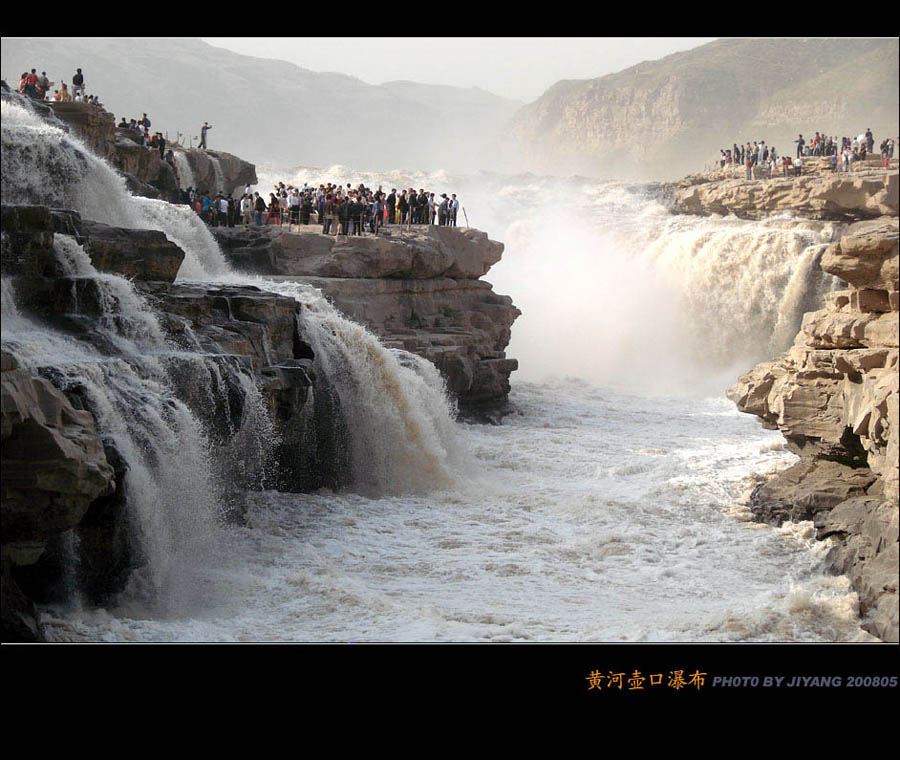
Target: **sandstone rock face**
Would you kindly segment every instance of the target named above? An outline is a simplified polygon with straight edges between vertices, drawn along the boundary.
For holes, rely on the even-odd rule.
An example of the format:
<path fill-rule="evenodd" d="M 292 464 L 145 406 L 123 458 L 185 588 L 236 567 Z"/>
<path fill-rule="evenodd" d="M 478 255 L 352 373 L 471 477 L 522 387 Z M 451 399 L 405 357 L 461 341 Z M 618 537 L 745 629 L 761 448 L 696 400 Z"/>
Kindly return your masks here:
<path fill-rule="evenodd" d="M 114 146 L 114 153 L 111 163 L 128 176 L 135 178 L 138 182 L 129 182 L 129 188 L 133 193 L 149 197 L 160 198 L 173 202 L 178 202 L 179 188 L 175 169 L 161 158 L 158 150 L 143 146 L 127 138 L 117 137 Z M 117 130 L 118 134 L 126 130 Z M 144 187 L 149 186 L 152 190 Z"/>
<path fill-rule="evenodd" d="M 114 482 L 112 469 L 107 462 L 93 417 L 89 412 L 74 409 L 65 396 L 48 381 L 16 368 L 14 360 L 8 354 L 0 378 L 0 411 L 2 415 L 0 438 L 3 442 L 3 506 L 2 541 L 17 558 L 25 559 L 31 545 L 75 526 L 96 497 L 110 490 Z"/>
<path fill-rule="evenodd" d="M 176 169 L 160 157 L 158 150 L 142 146 L 131 130 L 116 128 L 114 116 L 99 106 L 83 103 L 54 103 L 48 104 L 54 115 L 94 153 L 104 158 L 125 174 L 132 193 L 179 203 L 179 187 L 191 184 L 178 177 Z M 171 143 L 165 150 L 184 152 L 193 173 L 194 187 L 214 193 L 220 191 L 227 194 L 237 191 L 239 195 L 245 185 L 257 183 L 255 165 L 225 152 L 185 148 Z"/>
<path fill-rule="evenodd" d="M 239 198 L 247 184 L 255 185 L 257 181 L 255 166 L 231 154 L 220 151 L 210 151 L 194 148 L 177 148 L 185 156 L 193 174 L 193 187 L 203 192 L 215 193 L 221 192 L 226 196 L 233 193 Z M 186 177 L 180 177 L 182 186 L 187 186 Z"/>
<path fill-rule="evenodd" d="M 785 152 L 803 125 L 826 125 L 840 135 L 858 134 L 861 127 L 872 126 L 878 144 L 885 135 L 897 135 L 897 40 L 827 39 L 719 39 L 697 48 L 640 64 L 596 79 L 559 81 L 533 102 L 519 109 L 503 135 L 522 170 L 555 173 L 589 173 L 609 178 L 659 178 L 680 176 L 709 161 L 722 147 L 743 136 L 761 138 Z M 865 71 L 870 87 L 858 88 L 858 73 Z M 866 114 L 864 126 L 857 114 Z"/>
<path fill-rule="evenodd" d="M 83 233 L 89 240 L 87 251 L 92 263 L 99 271 L 112 273 L 138 280 L 173 282 L 184 258 L 184 252 L 176 245 L 170 242 L 162 232 L 151 230 L 127 230 L 85 220 L 81 224 Z"/>
<path fill-rule="evenodd" d="M 114 116 L 101 107 L 92 104 L 71 102 L 67 103 L 50 102 L 48 105 L 56 118 L 68 126 L 71 132 L 77 136 L 93 153 L 111 162 L 115 159 L 116 130 Z"/>
<path fill-rule="evenodd" d="M 509 375 L 518 367 L 517 360 L 505 358 L 512 323 L 520 314 L 509 297 L 494 294 L 489 283 L 479 280 L 502 255 L 503 244 L 488 239 L 484 232 L 466 228 L 421 226 L 408 233 L 395 226 L 376 236 L 329 236 L 321 234 L 319 226 L 301 226 L 298 231 L 272 227 L 213 228 L 214 233 L 235 268 L 280 279 L 304 281 L 322 290 L 338 309 L 379 336 L 386 345 L 415 353 L 433 362 L 443 374 L 463 414 L 491 420 L 504 408 L 509 390 Z"/>
<path fill-rule="evenodd" d="M 52 102 L 47 105 L 56 117 L 95 154 L 103 158 L 122 172 L 128 181 L 129 190 L 135 194 L 177 202 L 179 191 L 176 174 L 172 166 L 162 160 L 157 149 L 142 146 L 132 131 L 115 127 L 115 117 L 101 106 L 85 103 L 60 103 Z"/>
<path fill-rule="evenodd" d="M 758 219 L 785 212 L 815 219 L 850 222 L 884 216 L 896 216 L 898 212 L 898 192 L 900 176 L 895 168 L 887 170 L 870 167 L 847 173 L 832 173 L 827 167 L 827 159 L 807 159 L 805 175 L 747 180 L 723 171 L 693 177 L 683 182 L 668 186 L 674 193 L 674 212 L 700 215 L 731 214 L 747 219 Z"/>
<path fill-rule="evenodd" d="M 829 563 L 838 572 L 846 573 L 859 593 L 864 628 L 883 639 L 898 640 L 897 536 L 900 439 L 898 372 L 898 228 L 896 216 L 850 225 L 839 240 L 831 244 L 822 256 L 822 268 L 848 282 L 852 288 L 830 293 L 825 309 L 807 314 L 792 348 L 774 361 L 760 364 L 740 378 L 728 395 L 742 411 L 759 416 L 767 427 L 779 429 L 802 461 L 756 490 L 753 509 L 760 518 L 774 523 L 787 519 L 814 519 L 820 538 L 831 537 L 840 541 L 829 553 Z"/>
<path fill-rule="evenodd" d="M 511 325 L 521 312 L 513 306 L 510 297 L 494 294 L 489 283 L 473 279 L 381 280 L 366 278 L 315 278 L 295 277 L 320 289 L 341 311 L 370 329 L 389 347 L 402 349 L 422 356 L 436 365 L 446 379 L 448 390 L 456 396 L 462 414 L 495 420 L 495 415 L 502 410 L 510 389 L 509 376 L 518 366 L 517 360 L 506 358 L 504 351 L 509 342 Z"/>
<path fill-rule="evenodd" d="M 4 351 L 0 376 L 0 441 L 2 445 L 2 483 L 0 549 L 2 556 L 3 609 L 2 622 L 3 641 L 40 641 L 43 637 L 33 603 L 24 596 L 13 578 L 13 568 L 37 563 L 49 540 L 79 525 L 94 500 L 115 490 L 115 474 L 108 462 L 91 412 L 74 409 L 66 396 L 46 380 L 19 369 L 13 357 Z"/>
<path fill-rule="evenodd" d="M 460 279 L 476 279 L 485 275 L 491 266 L 500 260 L 504 244 L 489 240 L 486 233 L 470 228 L 430 226 L 418 226 L 408 233 L 394 226 L 376 236 L 324 236 L 319 225 L 300 225 L 290 229 L 268 226 L 212 229 L 235 268 L 248 272 L 271 275 L 355 278 L 426 279 L 441 277 Z"/>

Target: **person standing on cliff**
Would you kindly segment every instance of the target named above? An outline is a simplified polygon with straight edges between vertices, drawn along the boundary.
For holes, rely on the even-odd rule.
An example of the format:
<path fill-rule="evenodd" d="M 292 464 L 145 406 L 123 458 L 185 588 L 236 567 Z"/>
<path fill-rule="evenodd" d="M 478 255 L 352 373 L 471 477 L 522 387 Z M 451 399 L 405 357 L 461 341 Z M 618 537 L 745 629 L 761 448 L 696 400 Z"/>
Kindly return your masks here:
<path fill-rule="evenodd" d="M 798 134 L 798 138 L 795 142 L 797 145 L 797 150 L 796 157 L 800 158 L 803 152 L 803 148 L 805 144 L 802 134 Z"/>
<path fill-rule="evenodd" d="M 372 234 L 377 234 L 383 223 L 383 209 L 384 209 L 382 197 L 383 193 L 379 192 L 374 195 L 374 202 L 371 209 L 372 213 L 371 215 L 370 228 Z"/>
<path fill-rule="evenodd" d="M 331 193 L 326 193 L 322 216 L 323 220 L 323 234 L 327 235 L 332 234 L 331 230 L 334 223 L 334 208 L 333 197 Z"/>
<path fill-rule="evenodd" d="M 209 122 L 204 122 L 204 124 L 201 128 L 201 140 L 198 148 L 205 150 L 207 149 L 207 131 L 213 127 L 207 123 Z"/>
<path fill-rule="evenodd" d="M 24 94 L 33 99 L 37 98 L 37 88 L 39 79 L 36 73 L 36 69 L 32 69 L 24 78 Z"/>
<path fill-rule="evenodd" d="M 409 206 L 406 195 L 406 190 L 403 190 L 397 201 L 397 209 L 399 217 L 399 222 L 401 225 L 405 223 Z"/>
<path fill-rule="evenodd" d="M 457 215 L 460 205 L 456 197 L 456 194 L 451 194 L 451 199 L 448 205 L 449 209 L 449 226 L 457 226 Z"/>
<path fill-rule="evenodd" d="M 395 221 L 395 209 L 397 202 L 396 189 L 392 189 L 390 194 L 387 197 L 385 202 L 387 211 L 387 223 L 392 225 Z"/>
<path fill-rule="evenodd" d="M 300 198 L 298 188 L 294 188 L 287 199 L 289 210 L 289 226 L 296 224 L 299 226 Z"/>
<path fill-rule="evenodd" d="M 417 197 L 414 188 L 410 188 L 407 194 L 408 213 L 406 219 L 407 230 L 409 231 L 416 217 L 417 209 Z"/>
<path fill-rule="evenodd" d="M 84 79 L 81 68 L 77 68 L 76 73 L 72 78 L 73 89 L 73 93 L 81 92 L 83 96 L 85 90 L 84 83 Z"/>
<path fill-rule="evenodd" d="M 255 211 L 255 222 L 257 226 L 262 226 L 262 214 L 266 209 L 266 204 L 263 198 L 256 191 L 255 196 L 255 203 L 254 207 Z"/>

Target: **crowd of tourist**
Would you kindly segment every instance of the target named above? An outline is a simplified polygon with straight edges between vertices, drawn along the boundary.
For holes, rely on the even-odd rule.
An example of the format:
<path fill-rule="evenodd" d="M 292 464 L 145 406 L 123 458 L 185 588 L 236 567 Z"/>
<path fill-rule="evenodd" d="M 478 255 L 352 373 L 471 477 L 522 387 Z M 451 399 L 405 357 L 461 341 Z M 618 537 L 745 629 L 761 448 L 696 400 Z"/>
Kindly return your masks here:
<path fill-rule="evenodd" d="M 366 230 L 375 235 L 384 225 L 405 225 L 408 231 L 414 225 L 456 226 L 460 204 L 455 194 L 448 195 L 411 188 L 398 191 L 395 187 L 388 193 L 380 186 L 374 190 L 362 184 L 355 188 L 349 183 L 345 186 L 328 183 L 315 187 L 307 184 L 297 187 L 280 182 L 275 185 L 267 200 L 248 185 L 239 199 L 219 193 L 213 195 L 190 188 L 185 192 L 185 200 L 209 226 L 264 225 L 321 225 L 323 234 L 338 235 L 362 235 Z"/>
<path fill-rule="evenodd" d="M 344 186 L 330 183 L 311 186 L 305 183 L 299 188 L 279 181 L 266 199 L 248 185 L 240 198 L 219 192 L 214 195 L 192 188 L 182 191 L 182 201 L 190 205 L 209 226 L 259 225 L 321 225 L 323 234 L 340 235 L 362 235 L 366 229 L 373 234 L 386 225 L 405 225 L 408 230 L 414 225 L 456 226 L 460 203 L 455 194 L 447 195 L 414 188 L 386 191 L 380 186 L 374 190 L 362 184 L 355 188 L 349 183 Z M 151 120 L 144 112 L 140 119 L 122 117 L 115 127 L 127 131 L 130 139 L 148 149 L 158 150 L 160 158 L 175 167 L 174 155 L 161 131 L 150 134 Z M 84 76 L 80 67 L 72 78 L 72 90 L 63 81 L 53 93 L 55 102 L 85 102 L 100 105 L 99 98 L 85 94 Z M 47 100 L 53 83 L 43 71 L 40 76 L 34 69 L 21 75 L 18 92 L 35 100 Z M 206 122 L 201 129 L 202 137 L 199 147 L 205 150 L 207 131 L 213 127 Z"/>
<path fill-rule="evenodd" d="M 140 119 L 127 119 L 123 117 L 116 126 L 120 129 L 126 129 L 132 132 L 130 136 L 137 143 L 145 147 L 159 150 L 160 157 L 172 163 L 171 157 L 165 150 L 167 141 L 161 132 L 149 133 L 150 121 L 145 112 Z M 64 81 L 53 92 L 52 100 L 56 102 L 84 102 L 102 107 L 98 96 L 86 93 L 84 76 L 80 67 L 73 76 L 71 91 Z M 50 89 L 54 84 L 43 71 L 39 77 L 35 68 L 21 74 L 18 91 L 22 94 L 33 99 L 44 101 L 50 100 Z M 206 149 L 206 133 L 212 126 L 205 122 L 201 129 L 202 139 L 199 147 Z"/>
<path fill-rule="evenodd" d="M 803 174 L 804 157 L 830 157 L 831 171 L 849 172 L 855 162 L 864 161 L 874 150 L 874 137 L 871 130 L 867 128 L 866 132 L 854 138 L 831 136 L 818 132 L 808 142 L 800 133 L 796 141 L 796 157 L 780 156 L 774 146 L 768 146 L 764 140 L 748 142 L 743 147 L 735 143 L 730 149 L 720 149 L 719 168 L 743 167 L 746 171 L 746 178 L 751 180 L 755 166 L 767 168 L 771 178 L 779 175 L 779 165 L 783 176 Z M 895 138 L 886 138 L 879 146 L 885 168 L 893 157 Z"/>
<path fill-rule="evenodd" d="M 80 67 L 72 77 L 72 86 L 71 90 L 65 82 L 61 82 L 59 88 L 55 89 L 51 98 L 50 89 L 55 83 L 50 81 L 45 71 L 38 76 L 35 68 L 28 72 L 23 72 L 20 78 L 18 91 L 22 94 L 35 100 L 45 101 L 51 99 L 56 102 L 84 102 L 100 106 L 99 98 L 95 95 L 86 93 L 83 73 Z"/>
<path fill-rule="evenodd" d="M 143 113 L 140 119 L 122 117 L 116 127 L 121 130 L 127 130 L 132 140 L 145 147 L 159 151 L 160 158 L 169 161 L 174 167 L 174 157 L 171 151 L 166 152 L 167 141 L 161 132 L 157 131 L 152 134 L 148 131 L 152 123 L 147 115 Z"/>

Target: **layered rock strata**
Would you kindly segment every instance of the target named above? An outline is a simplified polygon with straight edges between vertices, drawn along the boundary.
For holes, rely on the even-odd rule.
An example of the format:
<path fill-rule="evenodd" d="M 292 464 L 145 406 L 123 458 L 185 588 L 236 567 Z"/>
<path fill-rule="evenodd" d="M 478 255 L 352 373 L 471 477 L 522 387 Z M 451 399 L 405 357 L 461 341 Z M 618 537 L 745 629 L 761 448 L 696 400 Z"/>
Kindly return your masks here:
<path fill-rule="evenodd" d="M 766 427 L 780 430 L 801 461 L 755 490 L 751 506 L 758 519 L 777 524 L 785 520 L 814 520 L 818 539 L 836 539 L 827 561 L 835 572 L 847 574 L 859 596 L 863 627 L 883 640 L 898 641 L 898 437 L 900 433 L 898 382 L 898 224 L 896 215 L 850 225 L 822 254 L 821 268 L 845 281 L 850 287 L 829 293 L 825 309 L 806 314 L 792 348 L 773 361 L 759 364 L 738 381 L 728 394 L 741 411 L 759 416 Z M 874 207 L 868 202 L 859 202 L 859 210 Z"/>
<path fill-rule="evenodd" d="M 308 404 L 315 378 L 312 350 L 299 331 L 299 304 L 293 299 L 250 287 L 173 283 L 184 253 L 157 231 L 119 229 L 80 219 L 77 213 L 37 207 L 3 207 L 2 275 L 11 283 L 20 313 L 71 339 L 88 343 L 111 363 L 122 359 L 96 324 L 105 300 L 94 278 L 67 276 L 54 251 L 54 236 L 65 233 L 77 239 L 98 270 L 130 277 L 166 334 L 172 350 L 160 356 L 175 394 L 195 414 L 212 446 L 218 481 L 235 490 L 276 486 L 289 491 L 339 486 L 343 475 L 341 430 L 326 380 L 318 383 L 315 405 Z M 65 552 L 78 545 L 79 586 L 88 600 L 102 604 L 122 588 L 129 571 L 141 560 L 129 538 L 124 479 L 130 465 L 98 428 L 88 397 L 64 380 L 51 355 L 47 367 L 21 368 L 13 353 L 4 351 L 2 359 L 2 527 L 3 640 L 41 640 L 41 630 L 33 602 L 56 601 L 62 592 Z M 259 389 L 274 427 L 263 451 L 241 449 L 240 433 L 251 403 L 242 374 Z M 234 500 L 233 517 L 240 518 L 240 500 Z"/>
<path fill-rule="evenodd" d="M 468 228 L 416 226 L 410 233 L 392 226 L 376 236 L 323 236 L 318 226 L 286 228 L 252 227 L 242 228 L 217 228 L 213 231 L 234 268 L 271 277 L 305 282 L 321 289 L 337 308 L 372 331 L 389 347 L 401 348 L 431 360 L 446 378 L 449 390 L 457 397 L 462 415 L 495 420 L 505 407 L 509 390 L 509 377 L 519 364 L 505 355 L 512 324 L 520 313 L 508 296 L 495 294 L 490 284 L 480 279 L 502 255 L 503 244 L 490 240 L 484 232 Z"/>
<path fill-rule="evenodd" d="M 699 215 L 731 214 L 744 219 L 761 219 L 778 213 L 789 213 L 813 219 L 848 222 L 897 215 L 899 181 L 895 160 L 893 169 L 881 169 L 881 158 L 854 165 L 854 172 L 831 173 L 827 158 L 805 158 L 804 176 L 768 177 L 766 170 L 758 171 L 752 180 L 746 180 L 743 174 L 735 175 L 738 170 L 723 170 L 691 176 L 681 182 L 664 186 L 671 192 L 674 212 Z"/>

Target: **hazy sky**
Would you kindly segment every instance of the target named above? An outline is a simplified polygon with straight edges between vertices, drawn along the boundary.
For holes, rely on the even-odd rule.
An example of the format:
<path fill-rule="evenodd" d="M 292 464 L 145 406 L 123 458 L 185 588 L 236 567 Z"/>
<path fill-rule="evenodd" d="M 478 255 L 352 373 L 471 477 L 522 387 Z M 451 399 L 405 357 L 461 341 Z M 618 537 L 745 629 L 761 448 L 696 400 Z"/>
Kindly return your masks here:
<path fill-rule="evenodd" d="M 371 84 L 402 80 L 467 87 L 477 86 L 503 96 L 528 102 L 535 100 L 550 86 L 561 79 L 588 79 L 613 73 L 643 61 L 656 59 L 708 43 L 712 38 L 544 38 L 487 37 L 263 38 L 202 38 L 209 44 L 246 55 L 284 60 L 314 71 L 333 71 L 351 75 Z"/>

